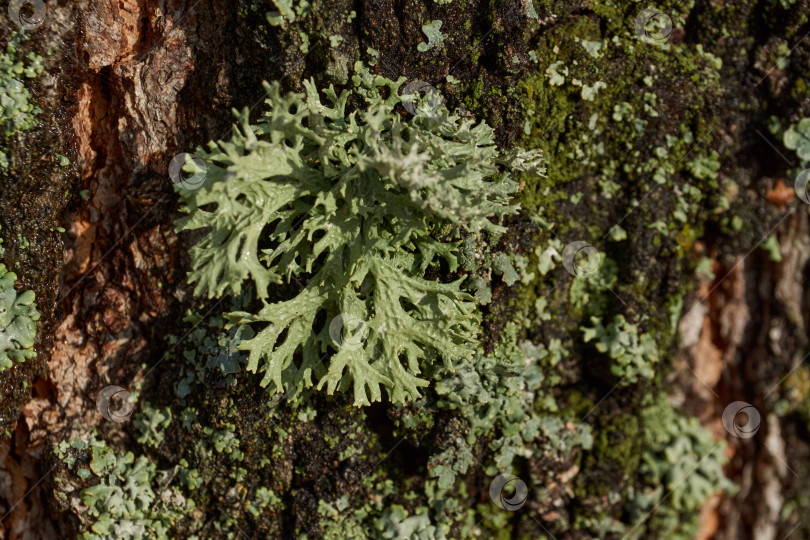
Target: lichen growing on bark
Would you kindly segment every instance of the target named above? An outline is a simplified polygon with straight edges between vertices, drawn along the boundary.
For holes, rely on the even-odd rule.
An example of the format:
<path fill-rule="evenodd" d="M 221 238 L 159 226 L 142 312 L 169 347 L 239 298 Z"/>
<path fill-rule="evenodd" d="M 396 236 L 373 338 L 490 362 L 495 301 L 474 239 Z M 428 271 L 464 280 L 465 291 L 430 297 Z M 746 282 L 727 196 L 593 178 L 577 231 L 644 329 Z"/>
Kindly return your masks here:
<path fill-rule="evenodd" d="M 354 62 L 362 57 L 381 80 L 429 81 L 463 121 L 487 119 L 504 154 L 516 144 L 543 151 L 550 161 L 548 177 L 516 174 L 491 211 L 475 200 L 418 226 L 433 265 L 412 264 L 421 250 L 397 239 L 398 227 L 377 218 L 442 214 L 451 190 L 429 193 L 413 182 L 395 189 L 402 215 L 344 183 L 333 192 L 323 173 L 327 165 L 347 176 L 356 149 L 306 137 L 272 162 L 283 172 L 306 145 L 308 160 L 295 171 L 316 188 L 287 191 L 283 218 L 273 222 L 258 199 L 265 191 L 227 191 L 246 176 L 282 190 L 294 181 L 268 179 L 262 163 L 278 134 L 261 116 L 243 114 L 234 136 L 198 154 L 211 159 L 204 189 L 181 191 L 181 202 L 197 213 L 192 230 L 166 252 L 181 259 L 186 240 L 211 249 L 209 258 L 192 251 L 192 273 L 212 299 L 194 298 L 180 281 L 163 280 L 167 298 L 178 298 L 168 340 L 152 339 L 160 355 L 148 358 L 140 409 L 129 424 L 102 427 L 103 439 L 58 448 L 58 506 L 86 534 L 143 532 L 174 537 L 225 537 L 388 538 L 692 537 L 714 510 L 706 501 L 729 501 L 736 491 L 727 478 L 756 444 L 722 443 L 690 414 L 709 427 L 720 415 L 713 397 L 697 399 L 685 362 L 675 357 L 681 316 L 706 308 L 700 344 L 713 354 L 747 332 L 718 330 L 716 297 L 738 295 L 752 305 L 791 264 L 790 241 L 771 229 L 782 216 L 766 201 L 786 199 L 763 175 L 789 170 L 762 147 L 753 152 L 743 133 L 765 132 L 765 118 L 780 116 L 781 128 L 769 120 L 774 141 L 802 160 L 806 47 L 791 48 L 802 36 L 809 8 L 785 2 L 707 4 L 664 1 L 659 7 L 673 23 L 672 35 L 660 40 L 663 17 L 638 36 L 634 20 L 644 6 L 611 2 L 420 2 L 399 6 L 331 0 L 261 2 L 246 0 L 238 3 L 236 58 L 210 85 L 229 89 L 229 78 L 267 77 L 263 65 L 286 86 L 318 97 L 300 123 L 275 119 L 287 129 L 311 130 L 321 121 L 350 142 L 372 121 L 351 124 L 345 111 L 368 111 L 352 80 Z M 381 277 L 419 285 L 426 296 L 391 299 L 420 324 L 431 311 L 449 328 L 448 335 L 429 330 L 415 337 L 414 363 L 392 352 L 419 384 L 382 373 L 376 392 L 366 383 L 352 397 L 352 371 L 329 370 L 353 332 L 328 332 L 335 319 L 358 331 L 364 361 L 374 357 L 365 345 L 385 345 L 369 257 L 352 257 L 357 215 L 367 216 L 380 232 L 370 246 L 394 246 L 406 261 Z M 783 426 L 807 424 L 807 373 L 800 367 L 779 387 L 784 371 L 748 364 L 749 376 L 774 383 L 778 411 Z M 756 325 L 789 338 L 769 345 L 789 355 L 801 348 L 801 324 L 784 326 L 785 314 L 772 312 Z M 591 275 L 580 275 L 564 254 L 573 240 L 593 243 L 601 264 Z M 526 485 L 526 498 L 514 512 L 489 490 L 496 478 Z M 733 256 L 750 252 L 756 262 L 744 281 L 718 286 L 737 264 Z M 404 133 L 423 121 L 397 105 L 384 116 Z M 123 475 L 138 465 L 132 487 L 139 505 L 121 506 Z M 231 240 L 233 264 L 213 264 L 230 230 L 250 231 Z M 342 112 L 319 91 L 330 84 L 351 94 Z M 302 97 L 287 103 L 279 89 L 273 98 L 289 116 L 303 112 Z M 725 374 L 708 389 L 724 396 L 741 392 Z M 301 365 L 305 355 L 273 348 L 289 340 L 323 365 Z M 712 280 L 703 283 L 700 303 L 690 296 L 696 267 Z M 442 150 L 460 126 L 442 115 Z M 440 351 L 469 344 L 469 354 L 445 363 Z M 418 48 L 441 20 L 441 45 Z M 478 223 L 498 234 L 477 234 L 469 214 L 500 219 Z M 396 152 L 365 132 L 364 148 Z M 788 533 L 797 512 L 786 505 L 780 531 Z M 744 363 L 731 349 L 724 369 L 742 371 Z M 253 241 L 277 227 L 286 227 L 287 238 Z M 285 324 L 302 311 L 322 309 L 300 324 Z M 421 172 L 447 157 L 430 150 Z M 807 491 L 793 486 L 793 505 L 801 508 Z M 753 95 L 749 62 L 764 82 Z M 165 324 L 138 321 L 162 339 Z M 754 294 L 738 289 L 764 275 Z M 266 390 L 247 368 L 268 374 Z M 133 265 L 145 275 L 153 269 L 139 257 Z M 359 278 L 329 257 L 364 271 Z M 178 112 L 192 118 L 198 111 L 178 103 Z M 264 344 L 253 341 L 262 331 L 274 337 Z M 302 257 L 272 257 L 288 248 Z M 253 103 L 235 91 L 238 107 Z M 194 71 L 209 76 L 198 57 Z M 118 99 L 116 84 L 102 89 Z M 182 30 L 194 36 L 196 19 Z M 768 437 L 778 434 L 770 417 Z"/>
<path fill-rule="evenodd" d="M 9 271 L 4 264 L 0 263 L 0 373 L 10 368 L 16 363 L 21 363 L 35 355 L 34 342 L 36 335 L 36 324 L 40 317 L 35 304 L 35 294 L 31 289 L 18 294 L 15 288 L 17 284 L 17 277 L 15 273 Z M 4 252 L 0 237 L 0 259 Z"/>
<path fill-rule="evenodd" d="M 213 228 L 191 251 L 194 291 L 216 297 L 225 292 L 240 294 L 244 280 L 251 282 L 260 299 L 266 298 L 269 284 L 305 280 L 305 287 L 295 298 L 263 305 L 257 313 L 237 312 L 227 315 L 235 325 L 264 324 L 264 328 L 238 346 L 249 353 L 248 370 L 263 372 L 262 386 L 271 385 L 271 391 L 292 393 L 314 385 L 331 393 L 352 387 L 356 406 L 381 400 L 383 388 L 395 404 L 420 398 L 419 388 L 429 384 L 419 373 L 436 371 L 436 357 L 446 370 L 475 354 L 478 319 L 473 297 L 461 290 L 461 279 L 446 284 L 424 278 L 426 270 L 443 262 L 451 273 L 457 271 L 460 233 L 503 233 L 503 227 L 495 223 L 518 209 L 508 202 L 518 187 L 508 171 L 537 175 L 544 174 L 542 154 L 516 148 L 504 153 L 495 148 L 493 132 L 486 124 L 452 114 L 439 103 L 431 106 L 432 95 L 415 102 L 417 94 L 400 95 L 403 78 L 394 81 L 373 75 L 358 62 L 353 92 L 336 93 L 332 86 L 320 92 L 312 80 L 305 82 L 306 94 L 281 95 L 278 85 L 267 85 L 269 111 L 253 125 L 244 112 L 231 141 L 212 143 L 208 152 L 198 152 L 207 165 L 202 185 L 176 184 L 189 215 L 178 222 L 178 231 Z M 403 102 L 413 108 L 414 116 L 403 122 L 393 108 Z M 350 98 L 364 102 L 358 109 L 348 104 Z"/>

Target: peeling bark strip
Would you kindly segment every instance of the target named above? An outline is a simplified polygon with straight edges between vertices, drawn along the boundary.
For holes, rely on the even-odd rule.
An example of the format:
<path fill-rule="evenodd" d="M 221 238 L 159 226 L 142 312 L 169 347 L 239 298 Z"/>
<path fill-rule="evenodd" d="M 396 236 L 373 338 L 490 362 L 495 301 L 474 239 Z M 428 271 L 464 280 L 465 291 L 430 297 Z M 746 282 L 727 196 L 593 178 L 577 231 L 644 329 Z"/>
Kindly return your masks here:
<path fill-rule="evenodd" d="M 73 150 L 59 150 L 77 162 L 79 179 L 72 189 L 90 194 L 53 222 L 42 221 L 39 227 L 64 225 L 68 236 L 60 297 L 44 297 L 61 308 L 57 319 L 45 321 L 45 330 L 55 324 L 52 350 L 39 348 L 39 360 L 47 360 L 47 369 L 39 372 L 56 386 L 49 391 L 45 383 L 34 385 L 36 397 L 26 404 L 13 438 L 14 447 L 4 446 L 3 469 L 9 473 L 8 482 L 0 485 L 0 494 L 7 503 L 0 511 L 3 515 L 13 506 L 13 511 L 2 527 L 11 537 L 60 537 L 53 528 L 66 525 L 46 519 L 47 497 L 41 489 L 52 485 L 50 443 L 71 438 L 102 420 L 92 404 L 98 391 L 113 380 L 130 385 L 151 336 L 150 321 L 167 316 L 171 300 L 159 286 L 173 282 L 176 255 L 172 255 L 174 240 L 170 219 L 165 219 L 171 192 L 158 175 L 166 172 L 165 158 L 179 128 L 176 123 L 177 95 L 193 67 L 185 34 L 178 28 L 153 46 L 145 47 L 149 35 L 165 33 L 167 19 L 158 7 L 110 2 L 93 6 L 105 15 L 103 20 L 85 6 L 68 10 L 53 6 L 51 19 L 64 39 L 60 44 L 62 63 L 51 68 L 58 78 L 70 80 L 58 97 L 74 113 L 71 119 L 59 112 L 55 121 L 73 128 L 66 137 Z M 42 345 L 52 342 L 49 335 Z M 60 255 L 54 263 L 63 263 Z"/>
<path fill-rule="evenodd" d="M 178 128 L 176 120 L 178 94 L 193 67 L 191 49 L 182 27 L 175 26 L 171 21 L 183 20 L 194 25 L 194 16 L 147 3 L 103 2 L 76 11 L 80 21 L 76 63 L 85 69 L 83 83 L 77 95 L 77 113 L 73 120 L 80 158 L 82 183 L 90 197 L 69 219 L 72 242 L 64 275 L 62 302 L 65 316 L 56 331 L 56 344 L 50 355 L 51 380 L 60 381 L 58 407 L 63 413 L 58 426 L 95 425 L 101 421 L 94 408 L 86 406 L 104 386 L 116 383 L 132 386 L 134 369 L 152 338 L 148 328 L 152 321 L 168 315 L 170 301 L 159 286 L 171 276 L 171 223 L 160 223 L 168 208 L 169 190 L 157 177 L 166 173 L 166 157 Z M 157 42 L 150 42 L 151 36 L 163 36 Z"/>
<path fill-rule="evenodd" d="M 5 264 L 20 276 L 19 288 L 35 290 L 41 312 L 35 358 L 0 374 L 0 538 L 73 538 L 95 521 L 80 493 L 106 478 L 78 476 L 76 469 L 106 460 L 84 448 L 61 449 L 78 465 L 71 469 L 52 447 L 96 430 L 111 452 L 131 452 L 155 467 L 153 509 L 184 497 L 166 487 L 196 468 L 195 509 L 170 524 L 171 537 L 225 538 L 360 537 L 359 523 L 395 537 L 422 534 L 456 506 L 471 514 L 451 518 L 446 537 L 617 538 L 646 526 L 633 505 L 645 492 L 645 437 L 662 426 L 643 417 L 662 386 L 681 412 L 698 418 L 717 441 L 727 440 L 725 474 L 739 485 L 738 493 L 711 493 L 699 510 L 696 538 L 777 540 L 810 536 L 801 510 L 810 496 L 810 372 L 807 362 L 809 228 L 807 206 L 793 195 L 794 173 L 807 164 L 782 145 L 783 130 L 810 116 L 810 5 L 792 0 L 648 6 L 669 20 L 666 49 L 639 40 L 626 47 L 612 38 L 632 31 L 642 5 L 596 2 L 444 0 L 292 0 L 84 0 L 45 3 L 45 15 L 26 48 L 44 57 L 45 72 L 28 86 L 42 112 L 36 129 L 9 138 L 10 170 L 0 173 L 0 222 Z M 174 155 L 230 135 L 231 107 L 262 111 L 262 79 L 299 91 L 303 80 L 313 76 L 319 88 L 347 85 L 359 59 L 381 76 L 425 82 L 438 90 L 451 110 L 458 106 L 495 127 L 499 145 L 506 150 L 522 137 L 553 157 L 547 181 L 521 183 L 523 211 L 495 247 L 508 256 L 466 278 L 481 279 L 493 298 L 482 308 L 487 353 L 496 356 L 501 339 L 514 330 L 521 345 L 541 346 L 554 363 L 543 377 L 560 381 L 530 392 L 501 385 L 489 398 L 529 394 L 543 421 L 528 434 L 499 427 L 477 438 L 458 409 L 443 408 L 435 383 L 415 405 L 354 408 L 344 396 L 315 396 L 293 409 L 294 395 L 271 400 L 240 364 L 230 335 L 214 322 L 231 299 L 203 304 L 193 299 L 186 283 L 187 251 L 195 239 L 174 233 L 178 205 L 166 170 Z M 606 326 L 616 313 L 658 339 L 656 378 L 614 390 L 609 358 L 581 339 L 596 303 Z M 686 170 L 676 169 L 663 189 L 633 175 L 634 168 L 658 157 L 682 127 L 697 135 L 682 151 L 684 164 L 697 157 L 717 159 L 717 178 L 702 183 L 698 210 L 681 210 L 683 190 L 696 184 Z M 599 240 L 599 249 L 616 267 L 608 293 L 554 270 L 553 241 Z M 528 497 L 515 513 L 497 515 L 489 497 L 498 448 L 516 448 L 511 474 L 528 486 Z M 98 393 L 112 384 L 139 395 L 135 414 L 125 422 L 106 421 L 95 405 Z M 762 416 L 753 437 L 735 436 L 721 420 L 730 403 L 748 403 Z M 647 92 L 657 116 L 636 116 L 626 111 Z M 228 351 L 189 379 L 193 359 L 208 358 L 206 348 Z M 499 367 L 483 372 L 457 370 L 469 377 L 520 377 L 519 371 Z M 434 484 L 451 469 L 457 481 L 436 505 Z M 616 163 L 589 165 L 581 150 L 596 147 Z M 424 25 L 440 20 L 443 39 L 428 49 Z M 0 51 L 21 22 L 0 21 Z M 298 291 L 294 283 L 274 288 L 271 298 L 287 298 Z M 608 167 L 621 171 L 613 194 L 605 187 Z M 664 503 L 646 516 L 652 521 L 671 518 Z M 649 124 L 637 142 L 622 144 L 631 138 L 640 118 Z M 431 267 L 432 278 L 457 279 L 462 275 Z M 770 234 L 779 241 L 769 254 L 760 247 Z M 478 239 L 470 237 L 464 247 L 479 257 Z M 681 440 L 662 450 L 682 455 Z M 190 310 L 203 316 L 194 323 L 182 320 Z M 574 439 L 588 427 L 592 444 Z M 676 208 L 689 214 L 684 221 L 671 219 Z M 692 515 L 676 516 L 683 530 Z M 177 397 L 181 379 L 189 393 Z M 685 302 L 678 318 L 676 296 Z M 552 260 L 549 274 L 537 269 Z"/>

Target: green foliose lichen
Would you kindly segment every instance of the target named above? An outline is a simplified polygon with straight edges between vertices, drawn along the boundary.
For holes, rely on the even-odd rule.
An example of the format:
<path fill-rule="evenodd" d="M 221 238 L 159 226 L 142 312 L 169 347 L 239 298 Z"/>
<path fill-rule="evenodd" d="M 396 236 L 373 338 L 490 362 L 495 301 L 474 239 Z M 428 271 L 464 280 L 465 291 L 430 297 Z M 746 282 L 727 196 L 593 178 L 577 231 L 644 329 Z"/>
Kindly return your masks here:
<path fill-rule="evenodd" d="M 648 334 L 639 334 L 637 326 L 626 321 L 623 315 L 617 314 L 608 325 L 604 326 L 599 318 L 592 316 L 591 323 L 595 326 L 583 328 L 583 338 L 585 342 L 595 341 L 595 347 L 599 352 L 607 354 L 613 361 L 610 367 L 613 374 L 621 378 L 620 384 L 625 385 L 636 383 L 640 378 L 650 379 L 655 375 L 654 366 L 658 360 L 655 340 Z"/>
<path fill-rule="evenodd" d="M 198 151 L 207 164 L 207 175 L 199 190 L 177 186 L 188 216 L 178 222 L 178 230 L 214 229 L 190 250 L 196 294 L 239 293 L 245 280 L 253 283 L 259 299 L 266 299 L 269 284 L 305 278 L 306 284 L 295 298 L 265 305 L 256 312 L 238 311 L 227 316 L 235 325 L 263 324 L 255 337 L 240 342 L 239 349 L 249 351 L 248 370 L 265 373 L 261 384 L 281 393 L 316 385 L 332 393 L 353 388 L 356 405 L 381 399 L 383 388 L 395 403 L 415 399 L 428 381 L 417 374 L 437 369 L 424 361 L 441 358 L 444 368 L 473 355 L 478 327 L 474 298 L 460 289 L 461 279 L 446 283 L 425 278 L 426 269 L 445 263 L 450 273 L 457 271 L 460 231 L 499 234 L 505 229 L 491 220 L 516 212 L 509 200 L 518 187 L 508 171 L 543 174 L 542 154 L 515 149 L 504 154 L 495 147 L 493 131 L 485 124 L 457 116 L 427 97 L 414 104 L 414 94 L 398 95 L 405 78 L 393 81 L 371 74 L 358 62 L 353 89 L 338 93 L 331 87 L 320 92 L 312 81 L 305 82 L 306 94 L 281 94 L 278 85 L 267 85 L 269 111 L 252 125 L 245 110 L 231 140 L 209 144 L 209 151 Z M 415 106 L 415 115 L 404 121 L 394 109 L 402 102 Z"/>
<path fill-rule="evenodd" d="M 30 130 L 35 124 L 37 115 L 41 112 L 40 108 L 30 101 L 31 96 L 23 81 L 35 78 L 43 71 L 42 58 L 31 51 L 25 59 L 17 59 L 17 48 L 28 39 L 23 33 L 14 33 L 0 56 L 0 129 L 5 137 L 0 147 L 0 169 L 7 170 L 10 164 L 7 145 L 10 138 L 17 132 Z"/>
<path fill-rule="evenodd" d="M 35 301 L 35 293 L 29 289 L 19 295 L 15 287 L 18 278 L 15 273 L 9 272 L 4 264 L 0 263 L 0 372 L 10 369 L 15 363 L 20 363 L 35 356 L 34 346 L 36 334 L 36 324 L 40 317 Z M 5 253 L 0 238 L 0 258 Z"/>
<path fill-rule="evenodd" d="M 269 23 L 274 26 L 281 26 L 293 22 L 297 19 L 306 16 L 310 9 L 310 3 L 306 0 L 270 0 L 276 9 L 268 12 L 266 16 Z"/>
<path fill-rule="evenodd" d="M 86 506 L 86 511 L 82 513 L 82 530 L 79 537 L 85 540 L 109 540 L 114 539 L 137 540 L 146 538 L 167 539 L 173 537 L 170 533 L 172 526 L 195 508 L 194 502 L 186 493 L 196 472 L 182 463 L 168 470 L 158 470 L 157 464 L 144 455 L 135 456 L 132 452 L 119 453 L 109 448 L 105 442 L 97 440 L 94 434 L 84 440 L 77 438 L 68 443 L 64 441 L 55 448 L 56 456 L 88 486 L 61 492 L 75 504 Z M 67 479 L 61 479 L 60 483 L 65 489 L 68 484 Z"/>
<path fill-rule="evenodd" d="M 790 126 L 783 134 L 783 142 L 786 148 L 790 149 L 795 151 L 797 156 L 804 162 L 810 162 L 810 118 L 804 118 L 795 124 Z"/>
<path fill-rule="evenodd" d="M 641 483 L 629 493 L 628 504 L 631 524 L 659 537 L 685 539 L 694 538 L 698 531 L 698 519 L 699 509 L 710 495 L 720 492 L 734 493 L 738 487 L 724 475 L 723 466 L 726 462 L 725 452 L 726 442 L 714 440 L 708 430 L 702 427 L 697 419 L 685 417 L 675 410 L 661 393 L 655 402 L 644 409 L 641 421 L 645 427 L 644 450 L 639 471 Z"/>

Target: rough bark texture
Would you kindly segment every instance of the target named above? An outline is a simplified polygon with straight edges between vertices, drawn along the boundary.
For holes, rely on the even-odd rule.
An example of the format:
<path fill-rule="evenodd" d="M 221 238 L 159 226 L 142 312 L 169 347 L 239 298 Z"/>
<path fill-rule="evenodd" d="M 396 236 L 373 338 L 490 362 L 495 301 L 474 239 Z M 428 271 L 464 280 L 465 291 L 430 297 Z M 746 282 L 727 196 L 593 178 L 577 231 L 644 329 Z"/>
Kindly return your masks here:
<path fill-rule="evenodd" d="M 594 447 L 534 454 L 518 467 L 521 477 L 544 488 L 500 532 L 507 537 L 621 537 L 575 520 L 585 517 L 623 519 L 625 497 L 637 478 L 642 437 L 622 419 L 638 417 L 650 394 L 664 387 L 677 407 L 728 442 L 725 472 L 741 488 L 735 494 L 713 494 L 700 509 L 700 538 L 805 538 L 810 524 L 802 521 L 810 492 L 803 481 L 810 465 L 810 373 L 801 363 L 807 350 L 808 211 L 791 191 L 798 160 L 767 128 L 772 115 L 787 126 L 810 114 L 810 7 L 799 2 L 788 8 L 775 1 L 658 5 L 676 20 L 669 51 L 639 43 L 633 51 L 614 46 L 595 61 L 577 41 L 607 39 L 631 26 L 642 4 L 536 1 L 537 20 L 527 16 L 527 3 L 456 0 L 442 6 L 431 0 L 314 0 L 307 15 L 273 27 L 264 18 L 272 5 L 251 1 L 105 0 L 97 2 L 49 2 L 46 21 L 26 46 L 40 53 L 57 47 L 31 91 L 43 111 L 38 128 L 13 139 L 14 167 L 0 179 L 0 219 L 7 267 L 15 267 L 23 289 L 34 289 L 40 311 L 37 357 L 0 374 L 0 514 L 0 538 L 69 538 L 88 527 L 87 517 L 72 499 L 59 499 L 57 477 L 77 479 L 52 452 L 52 445 L 95 430 L 115 448 L 147 455 L 164 470 L 184 458 L 193 463 L 204 427 L 231 423 L 246 457 L 238 463 L 223 459 L 195 494 L 196 510 L 174 524 L 173 536 L 276 538 L 325 534 L 316 512 L 320 500 L 332 503 L 347 494 L 350 509 L 361 507 L 379 491 L 361 484 L 375 470 L 402 488 L 388 503 L 416 506 L 404 493 L 425 485 L 429 457 L 449 447 L 464 428 L 452 412 L 414 405 L 403 409 L 381 403 L 359 411 L 343 396 L 311 398 L 318 417 L 305 423 L 270 399 L 251 373 L 239 373 L 235 389 L 213 375 L 179 406 L 173 391 L 180 361 L 167 335 L 183 336 L 192 326 L 182 320 L 190 306 L 205 314 L 219 305 L 194 299 L 185 281 L 191 239 L 173 232 L 179 209 L 166 169 L 174 154 L 229 135 L 232 107 L 261 110 L 262 80 L 280 80 L 284 88 L 300 90 L 302 79 L 314 76 L 320 86 L 347 85 L 355 60 L 369 61 L 368 48 L 378 51 L 377 74 L 431 82 L 451 107 L 464 107 L 496 128 L 499 146 L 542 147 L 549 158 L 549 179 L 522 187 L 523 214 L 512 219 L 498 249 L 528 256 L 551 239 L 590 241 L 618 265 L 616 281 L 602 300 L 606 322 L 619 312 L 658 336 L 658 377 L 618 391 L 594 348 L 580 340 L 590 310 L 570 308 L 569 276 L 563 271 L 510 287 L 494 274 L 483 339 L 490 351 L 516 313 L 533 312 L 536 299 L 546 297 L 552 316 L 531 326 L 526 337 L 543 342 L 559 338 L 568 352 L 558 368 L 563 382 L 551 394 L 560 407 L 594 428 Z M 604 143 L 605 154 L 622 165 L 643 163 L 683 124 L 696 135 L 682 160 L 714 151 L 720 164 L 719 181 L 701 184 L 702 197 L 668 240 L 654 243 L 650 223 L 671 221 L 681 193 L 634 169 L 620 174 L 620 187 L 608 198 L 600 191 L 603 160 L 590 165 L 571 153 L 580 145 Z M 139 402 L 173 408 L 174 420 L 156 448 L 139 444 L 131 424 L 104 421 L 95 407 L 96 394 L 109 384 L 140 390 Z M 593 112 L 609 118 L 617 103 L 636 102 L 647 89 L 658 95 L 658 114 L 626 148 L 619 128 L 601 134 L 587 127 Z M 569 86 L 548 86 L 546 69 L 556 58 L 608 84 L 591 102 Z M 763 419 L 756 438 L 730 437 L 720 421 L 725 406 L 736 400 L 752 403 Z M 465 508 L 489 503 L 490 476 L 477 463 L 462 475 L 467 494 L 454 494 Z M 419 54 L 423 22 L 440 18 L 446 38 L 441 47 Z M 253 516 L 243 502 L 261 486 L 269 486 L 281 500 Z M 781 260 L 775 263 L 760 246 L 771 233 L 779 239 Z M 326 443 L 324 437 L 344 439 L 349 431 L 360 453 Z M 697 44 L 723 61 L 713 80 L 709 60 L 696 51 Z M 196 408 L 196 424 L 184 429 L 178 416 L 187 406 Z M 471 445 L 477 461 L 486 463 L 490 439 Z M 694 273 L 700 258 L 709 258 L 714 279 Z M 613 242 L 603 236 L 619 222 L 627 239 Z M 404 417 L 431 416 L 410 430 L 401 428 Z M 776 62 L 780 43 L 791 51 L 786 65 Z M 53 153 L 68 155 L 72 165 L 59 168 Z M 726 195 L 731 210 L 715 212 L 719 197 Z M 534 215 L 559 225 L 552 229 L 537 226 Z M 16 28 L 5 19 L 1 34 L 6 40 Z M 673 185 L 688 173 L 676 162 Z M 730 227 L 728 216 L 739 215 L 743 227 Z M 680 322 L 669 318 L 681 298 Z M 17 232 L 28 238 L 30 248 L 19 247 Z M 270 447 L 282 449 L 264 461 Z M 652 87 L 641 81 L 656 74 Z M 459 523 L 449 533 L 462 536 Z"/>

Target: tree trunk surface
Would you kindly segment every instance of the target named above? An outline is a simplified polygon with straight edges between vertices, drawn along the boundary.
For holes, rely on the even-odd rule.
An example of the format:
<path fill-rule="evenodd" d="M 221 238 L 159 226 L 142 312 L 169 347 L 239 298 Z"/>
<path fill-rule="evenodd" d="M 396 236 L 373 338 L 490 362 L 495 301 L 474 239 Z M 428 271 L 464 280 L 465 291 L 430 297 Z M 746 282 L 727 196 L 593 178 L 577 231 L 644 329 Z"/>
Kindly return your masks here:
<path fill-rule="evenodd" d="M 664 391 L 677 411 L 698 421 L 718 441 L 726 441 L 724 473 L 738 488 L 713 492 L 697 510 L 698 538 L 774 539 L 810 537 L 805 515 L 810 491 L 803 481 L 810 465 L 810 372 L 806 368 L 810 240 L 807 205 L 792 192 L 800 161 L 769 128 L 777 117 L 785 128 L 810 114 L 810 5 L 786 1 L 699 2 L 656 6 L 675 20 L 666 46 L 638 41 L 633 50 L 610 40 L 631 33 L 642 3 L 535 1 L 532 14 L 526 1 L 432 0 L 313 0 L 306 14 L 276 26 L 267 22 L 274 3 L 245 0 L 48 2 L 45 22 L 23 47 L 44 56 L 45 71 L 30 84 L 32 98 L 42 110 L 36 128 L 9 139 L 13 164 L 0 180 L 0 222 L 7 266 L 18 275 L 20 290 L 34 289 L 40 313 L 35 356 L 0 375 L 0 538 L 72 538 L 93 522 L 77 493 L 86 487 L 54 452 L 54 445 L 93 433 L 117 451 L 146 455 L 163 471 L 196 454 L 196 439 L 181 426 L 182 413 L 191 406 L 201 426 L 222 427 L 227 409 L 244 454 L 238 479 L 225 468 L 205 478 L 195 510 L 173 524 L 169 536 L 208 538 L 324 538 L 320 500 L 348 513 L 380 495 L 361 481 L 373 472 L 391 480 L 399 492 L 384 504 L 425 505 L 430 457 L 454 445 L 465 429 L 453 411 L 378 403 L 356 409 L 348 396 L 313 397 L 315 420 L 303 421 L 281 405 L 276 419 L 266 419 L 275 403 L 252 373 L 238 373 L 235 389 L 213 375 L 180 404 L 174 390 L 180 366 L 172 335 L 183 341 L 192 327 L 184 319 L 189 309 L 217 315 L 218 302 L 196 299 L 186 279 L 194 236 L 174 232 L 180 212 L 167 167 L 175 155 L 232 135 L 233 108 L 263 111 L 263 81 L 279 81 L 284 89 L 299 91 L 310 76 L 320 88 L 349 85 L 355 62 L 376 56 L 375 74 L 433 84 L 451 110 L 460 106 L 495 128 L 498 147 L 541 148 L 548 159 L 548 178 L 521 186 L 522 213 L 510 219 L 497 249 L 529 257 L 552 239 L 590 241 L 616 265 L 616 276 L 603 300 L 605 325 L 619 313 L 657 337 L 656 378 L 616 389 L 616 378 L 597 365 L 603 356 L 581 338 L 590 308 L 571 308 L 570 277 L 563 269 L 509 286 L 498 272 L 491 273 L 492 301 L 484 307 L 483 344 L 491 352 L 517 313 L 535 313 L 537 298 L 546 298 L 551 316 L 532 321 L 524 337 L 541 344 L 560 339 L 567 352 L 557 369 L 562 382 L 551 393 L 571 434 L 576 423 L 590 426 L 594 444 L 576 446 L 537 436 L 513 468 L 531 487 L 527 504 L 502 520 L 500 538 L 620 538 L 633 533 L 626 502 L 641 473 L 644 438 L 624 432 L 617 418 L 638 417 L 649 396 Z M 107 422 L 96 408 L 97 393 L 112 384 L 138 394 L 138 402 L 172 409 L 172 422 L 156 447 L 141 443 L 132 422 Z M 451 526 L 448 537 L 461 538 L 483 524 L 497 531 L 486 516 L 492 472 L 485 470 L 497 432 L 472 443 L 473 465 L 456 476 L 466 490 L 452 501 L 474 511 L 472 523 Z M 619 186 L 607 196 L 602 183 L 608 158 L 619 172 L 653 159 L 668 134 L 679 134 L 683 125 L 695 134 L 663 185 L 652 181 L 653 173 L 618 172 Z M 701 192 L 666 241 L 654 242 L 651 223 L 670 224 L 694 157 L 713 155 L 720 166 L 712 180 L 690 181 Z M 645 119 L 644 135 L 625 147 L 619 134 L 622 103 L 640 103 L 644 92 L 655 93 L 658 116 Z M 735 437 L 722 424 L 723 411 L 735 400 L 753 405 L 761 419 L 754 437 Z M 355 436 L 362 451 L 340 454 L 322 440 L 338 426 Z M 279 501 L 251 514 L 245 503 L 261 485 L 271 488 Z M 422 24 L 441 19 L 442 45 L 421 53 L 416 45 L 427 40 Z M 571 82 L 581 71 L 606 85 L 590 100 Z M 549 66 L 557 60 L 570 71 L 562 86 L 549 84 Z M 577 147 L 604 143 L 606 158 L 576 158 Z M 599 61 L 590 56 L 582 40 L 604 43 Z M 402 423 L 421 414 L 432 420 L 408 432 Z M 629 525 L 620 533 L 594 525 L 604 519 Z M 586 128 L 595 112 L 609 119 L 607 128 Z M 4 19 L 1 34 L 7 43 L 18 26 Z M 625 240 L 604 239 L 619 224 Z M 55 154 L 67 155 L 71 164 L 62 167 Z M 557 226 L 538 226 L 533 214 Z M 629 454 L 608 458 L 611 447 Z M 715 210 L 721 197 L 731 208 Z"/>

